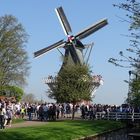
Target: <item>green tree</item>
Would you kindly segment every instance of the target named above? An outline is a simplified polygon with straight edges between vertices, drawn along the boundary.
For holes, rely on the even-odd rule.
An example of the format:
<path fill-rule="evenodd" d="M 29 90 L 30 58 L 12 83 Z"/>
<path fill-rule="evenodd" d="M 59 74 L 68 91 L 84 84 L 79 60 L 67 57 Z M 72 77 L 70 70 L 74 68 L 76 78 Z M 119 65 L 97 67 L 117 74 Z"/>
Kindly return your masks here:
<path fill-rule="evenodd" d="M 74 119 L 74 107 L 76 103 L 81 101 L 82 100 L 91 100 L 91 93 L 93 85 L 92 84 L 92 77 L 88 67 L 85 65 L 66 65 L 66 66 L 62 68 L 62 69 L 58 75 L 57 77 L 57 81 L 53 89 L 53 91 L 49 91 L 49 97 L 53 98 L 54 99 L 59 103 L 71 103 L 73 104 L 73 108 L 72 119 Z"/>
<path fill-rule="evenodd" d="M 14 16 L 10 15 L 7 15 L 0 17 L 0 86 L 9 85 L 14 85 L 21 86 L 25 85 L 26 81 L 26 76 L 28 76 L 29 65 L 27 53 L 25 49 L 25 43 L 27 42 L 27 38 L 28 36 L 23 27 Z"/>
<path fill-rule="evenodd" d="M 0 95 L 4 95 L 8 97 L 15 97 L 15 99 L 17 102 L 20 101 L 24 93 L 23 89 L 20 88 L 16 86 L 1 86 L 0 89 Z"/>
<path fill-rule="evenodd" d="M 130 104 L 135 107 L 139 107 L 140 105 L 140 76 L 135 75 L 135 78 L 132 79 L 132 81 L 130 81 L 130 84 L 131 90 L 127 100 L 129 104 L 130 102 Z"/>
<path fill-rule="evenodd" d="M 24 94 L 24 93 L 23 89 L 16 86 L 12 86 L 11 89 L 12 94 L 13 93 L 17 102 L 21 100 L 21 99 Z"/>
<path fill-rule="evenodd" d="M 125 2 L 118 4 L 114 4 L 114 6 L 124 10 L 127 12 L 126 17 L 128 19 L 122 18 L 120 19 L 126 22 L 128 22 L 129 26 L 130 35 L 127 35 L 128 38 L 129 36 L 130 44 L 130 48 L 127 48 L 126 51 L 131 53 L 131 55 L 129 54 L 127 55 L 122 51 L 119 52 L 121 59 L 111 58 L 110 57 L 109 62 L 115 65 L 115 66 L 119 66 L 125 68 L 130 68 L 132 73 L 133 74 L 134 74 L 133 78 L 129 81 L 130 90 L 128 94 L 129 95 L 127 101 L 128 103 L 133 104 L 135 103 L 135 105 L 138 104 L 138 103 L 140 99 L 140 78 L 140 41 L 140 4 L 137 0 L 126 0 Z"/>

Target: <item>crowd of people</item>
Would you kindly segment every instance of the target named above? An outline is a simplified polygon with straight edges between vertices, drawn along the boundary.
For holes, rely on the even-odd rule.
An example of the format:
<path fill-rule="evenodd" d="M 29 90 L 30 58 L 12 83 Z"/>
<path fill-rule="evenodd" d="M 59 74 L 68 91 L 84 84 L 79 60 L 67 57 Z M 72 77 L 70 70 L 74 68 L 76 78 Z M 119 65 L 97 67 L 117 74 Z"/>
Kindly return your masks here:
<path fill-rule="evenodd" d="M 61 118 L 66 117 L 70 117 L 71 111 L 71 104 L 63 104 L 45 103 L 22 103 L 18 102 L 18 103 L 2 100 L 0 98 L 0 128 L 3 129 L 6 127 L 11 127 L 12 120 L 14 117 L 14 119 L 18 118 L 25 119 L 31 120 L 30 121 L 34 119 L 42 121 L 53 120 L 59 119 L 61 116 Z"/>
<path fill-rule="evenodd" d="M 6 127 L 11 127 L 12 119 L 15 118 L 19 118 L 26 119 L 30 120 L 30 121 L 34 119 L 42 121 L 55 120 L 65 118 L 71 118 L 72 116 L 73 107 L 71 103 L 62 103 L 64 104 L 52 103 L 15 103 L 9 102 L 11 101 L 0 100 L 0 128 L 3 129 Z M 91 119 L 95 119 L 96 117 L 96 113 L 99 112 L 109 113 L 110 112 L 125 112 L 130 113 L 135 112 L 140 113 L 140 108 L 134 108 L 126 104 L 121 105 L 121 106 L 114 105 L 110 105 L 92 104 L 82 104 L 78 103 L 80 104 L 75 105 L 74 110 L 77 115 L 83 119 L 87 119 L 85 118 Z"/>

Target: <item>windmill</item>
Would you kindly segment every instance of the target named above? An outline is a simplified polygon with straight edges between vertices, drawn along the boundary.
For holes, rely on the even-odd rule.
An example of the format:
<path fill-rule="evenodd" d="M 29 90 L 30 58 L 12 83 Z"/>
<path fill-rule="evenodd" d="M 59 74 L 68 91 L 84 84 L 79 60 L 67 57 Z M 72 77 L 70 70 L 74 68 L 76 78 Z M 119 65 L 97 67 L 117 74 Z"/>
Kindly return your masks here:
<path fill-rule="evenodd" d="M 83 54 L 83 50 L 87 47 L 80 41 L 83 39 L 87 37 L 103 27 L 108 24 L 107 21 L 107 19 L 103 19 L 96 23 L 88 27 L 75 35 L 72 35 L 72 30 L 64 12 L 62 7 L 59 7 L 55 9 L 57 15 L 62 27 L 64 32 L 67 37 L 67 40 L 65 40 L 63 39 L 53 44 L 38 51 L 34 52 L 34 57 L 38 57 L 54 49 L 63 48 L 65 49 L 64 60 L 61 68 L 65 65 L 69 63 L 74 64 L 78 64 L 83 65 L 85 62 Z M 54 86 L 55 80 L 56 79 L 51 76 L 49 76 L 45 82 L 45 83 L 49 85 L 50 89 L 51 88 Z M 88 46 L 92 47 L 94 45 L 92 44 Z M 66 60 L 65 62 L 65 58 L 67 58 Z"/>

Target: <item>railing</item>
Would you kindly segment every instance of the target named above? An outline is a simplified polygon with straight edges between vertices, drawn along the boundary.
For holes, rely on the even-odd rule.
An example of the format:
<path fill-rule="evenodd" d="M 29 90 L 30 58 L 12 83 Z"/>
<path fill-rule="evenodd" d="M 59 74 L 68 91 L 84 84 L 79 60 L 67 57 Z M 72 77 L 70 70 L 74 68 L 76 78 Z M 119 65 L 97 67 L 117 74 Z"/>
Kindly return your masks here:
<path fill-rule="evenodd" d="M 56 77 L 55 77 L 50 76 L 44 79 L 45 83 L 45 84 L 49 84 L 57 82 L 56 81 Z"/>
<path fill-rule="evenodd" d="M 93 75 L 93 83 L 98 86 L 103 84 L 103 80 L 101 75 Z M 55 83 L 57 81 L 57 77 L 56 76 L 54 77 L 50 75 L 49 76 L 44 78 L 44 80 L 46 84 L 51 83 Z"/>
<path fill-rule="evenodd" d="M 98 120 L 102 119 L 111 120 L 132 120 L 130 121 L 140 120 L 140 113 L 129 113 L 115 112 L 111 112 L 107 113 L 103 112 L 96 112 L 95 118 Z"/>

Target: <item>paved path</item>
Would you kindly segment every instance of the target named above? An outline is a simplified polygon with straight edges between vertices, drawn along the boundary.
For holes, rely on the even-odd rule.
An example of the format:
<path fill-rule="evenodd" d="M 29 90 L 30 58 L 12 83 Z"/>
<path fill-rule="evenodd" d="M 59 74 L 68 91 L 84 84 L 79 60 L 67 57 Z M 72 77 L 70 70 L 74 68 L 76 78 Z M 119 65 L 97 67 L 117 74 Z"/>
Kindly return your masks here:
<path fill-rule="evenodd" d="M 6 129 L 11 128 L 17 128 L 24 127 L 35 126 L 44 125 L 48 123 L 49 122 L 44 122 L 38 121 L 32 120 L 34 121 L 26 121 L 18 123 L 12 124 L 11 127 L 7 126 L 6 125 Z"/>
<path fill-rule="evenodd" d="M 44 121 L 46 122 L 42 121 L 42 122 L 38 120 L 34 119 L 31 121 L 29 121 L 28 119 L 23 122 L 16 123 L 11 125 L 11 127 L 7 126 L 6 125 L 6 129 L 13 128 L 27 127 L 34 126 L 45 125 L 50 122 Z M 61 118 L 58 120 L 69 120 L 72 118 Z M 76 116 L 76 117 L 74 118 L 79 120 L 81 118 Z"/>

